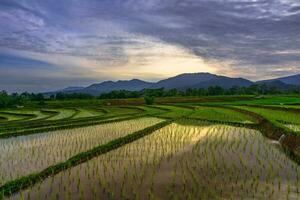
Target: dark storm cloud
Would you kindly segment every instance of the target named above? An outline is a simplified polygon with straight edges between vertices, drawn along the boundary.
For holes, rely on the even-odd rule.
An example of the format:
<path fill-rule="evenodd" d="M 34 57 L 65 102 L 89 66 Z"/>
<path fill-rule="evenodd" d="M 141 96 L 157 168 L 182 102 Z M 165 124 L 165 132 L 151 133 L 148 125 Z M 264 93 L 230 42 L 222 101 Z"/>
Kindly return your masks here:
<path fill-rule="evenodd" d="M 229 73 L 233 71 L 238 75 L 250 78 L 262 78 L 267 75 L 272 76 L 286 75 L 300 72 L 300 2 L 296 0 L 150 0 L 68 0 L 64 1 L 58 0 L 27 0 L 22 1 L 14 0 L 1 0 L 0 5 L 0 48 L 5 49 L 61 55 L 80 57 L 101 62 L 105 64 L 110 63 L 117 65 L 125 65 L 130 59 L 126 49 L 144 49 L 147 54 L 147 43 L 142 40 L 147 41 L 149 37 L 167 44 L 171 44 L 183 48 L 208 62 L 213 61 L 221 63 L 227 61 L 231 63 L 226 69 L 220 65 L 219 73 Z"/>
<path fill-rule="evenodd" d="M 290 50 L 300 50 L 300 13 L 297 6 L 293 6 L 287 2 L 286 4 L 282 1 L 269 0 L 267 1 L 245 1 L 241 2 L 233 1 L 190 1 L 183 4 L 176 0 L 169 4 L 152 10 L 145 16 L 141 22 L 132 26 L 132 30 L 146 34 L 150 34 L 168 42 L 184 46 L 192 51 L 196 54 L 205 58 L 222 59 L 232 59 L 237 61 L 241 64 L 262 65 L 280 65 L 290 61 L 299 61 L 299 54 L 295 56 L 286 55 L 275 58 L 272 52 Z M 157 23 L 156 18 L 162 21 Z M 168 26 L 173 23 L 175 26 Z M 293 10 L 293 14 L 288 13 Z M 153 21 L 150 17 L 153 16 Z M 164 24 L 164 19 L 167 19 Z"/>

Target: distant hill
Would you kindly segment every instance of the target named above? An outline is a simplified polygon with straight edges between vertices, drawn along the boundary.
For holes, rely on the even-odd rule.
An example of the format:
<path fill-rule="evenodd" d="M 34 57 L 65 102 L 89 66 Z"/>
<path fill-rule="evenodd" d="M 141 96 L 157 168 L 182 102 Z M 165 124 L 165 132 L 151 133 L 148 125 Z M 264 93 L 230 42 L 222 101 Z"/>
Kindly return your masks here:
<path fill-rule="evenodd" d="M 213 74 L 207 73 L 184 73 L 186 74 L 181 74 L 177 76 L 162 80 L 154 84 L 153 84 L 151 88 L 160 88 L 171 89 L 175 88 L 178 89 L 182 89 L 192 87 L 199 83 L 208 81 L 213 79 L 217 77 L 218 76 Z"/>
<path fill-rule="evenodd" d="M 202 82 L 199 83 L 193 86 L 193 88 L 207 88 L 211 86 L 219 86 L 223 88 L 224 89 L 228 89 L 234 86 L 244 87 L 248 87 L 254 83 L 246 79 L 240 78 L 231 78 L 223 76 L 217 76 L 209 80 Z"/>
<path fill-rule="evenodd" d="M 271 80 L 259 81 L 254 84 L 256 84 L 260 85 L 265 84 L 267 88 L 275 87 L 280 90 L 287 90 L 296 89 L 298 86 L 290 84 L 287 84 L 283 82 L 278 79 L 273 79 L 275 80 Z"/>
<path fill-rule="evenodd" d="M 106 81 L 101 83 L 95 84 L 93 84 L 83 89 L 77 90 L 74 92 L 86 93 L 96 95 L 98 95 L 105 92 L 109 92 L 115 90 L 120 90 L 139 91 L 152 86 L 151 85 L 154 83 L 146 82 L 141 80 L 135 79 L 131 79 L 133 80 L 126 80 L 124 81 L 122 80 L 114 82 L 115 81 Z"/>
<path fill-rule="evenodd" d="M 76 87 L 72 86 L 74 87 L 68 87 L 61 90 L 59 91 L 63 92 L 67 92 L 79 90 L 84 89 L 84 87 Z"/>
<path fill-rule="evenodd" d="M 264 82 L 277 81 L 281 81 L 283 83 L 291 85 L 295 85 L 300 86 L 300 74 L 296 74 L 298 75 L 294 75 L 283 77 L 281 77 L 273 79 L 258 81 L 259 82 Z"/>
<path fill-rule="evenodd" d="M 85 88 L 86 87 L 81 87 L 77 86 L 79 87 L 75 86 L 70 86 L 72 87 L 68 87 L 60 90 L 47 92 L 43 93 L 45 95 L 43 96 L 50 97 L 52 95 L 56 94 L 60 92 L 65 93 L 74 93 Z"/>
<path fill-rule="evenodd" d="M 298 85 L 299 87 L 300 83 L 300 74 L 296 75 L 295 75 L 279 78 L 273 80 L 278 80 L 283 82 L 284 83 L 292 85 Z"/>
<path fill-rule="evenodd" d="M 300 75 L 289 76 L 270 80 L 266 80 L 255 82 L 242 78 L 234 78 L 207 73 L 185 73 L 179 75 L 162 80 L 155 83 L 143 81 L 138 79 L 127 80 L 111 81 L 106 81 L 99 83 L 93 84 L 87 87 L 69 87 L 55 92 L 51 92 L 45 93 L 46 95 L 53 94 L 58 92 L 71 93 L 85 93 L 94 95 L 98 95 L 102 93 L 109 92 L 114 90 L 118 90 L 139 91 L 145 89 L 151 89 L 160 88 L 171 89 L 175 88 L 176 89 L 183 90 L 189 88 L 207 88 L 210 86 L 219 86 L 225 89 L 228 89 L 234 86 L 243 87 L 247 87 L 253 84 L 266 84 L 267 87 L 275 87 L 278 89 L 283 90 L 292 89 L 296 87 L 296 85 L 300 86 Z"/>

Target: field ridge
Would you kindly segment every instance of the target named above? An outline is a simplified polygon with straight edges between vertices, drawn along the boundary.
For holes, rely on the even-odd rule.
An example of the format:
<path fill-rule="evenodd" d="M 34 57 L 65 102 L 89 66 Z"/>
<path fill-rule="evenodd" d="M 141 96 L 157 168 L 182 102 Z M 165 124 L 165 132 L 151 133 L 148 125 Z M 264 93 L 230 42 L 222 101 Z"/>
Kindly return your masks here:
<path fill-rule="evenodd" d="M 95 157 L 108 152 L 115 149 L 132 142 L 136 140 L 152 133 L 157 130 L 170 124 L 174 121 L 172 120 L 167 120 L 162 122 L 125 136 L 111 141 L 103 145 L 100 145 L 92 149 L 85 152 L 80 153 L 70 158 L 64 162 L 50 166 L 38 173 L 34 173 L 17 179 L 6 183 L 0 187 L 0 199 L 2 199 L 6 196 L 9 196 L 16 192 L 29 187 L 40 181 L 41 181 L 48 177 L 56 174 L 62 171 L 82 163 L 87 161 Z"/>

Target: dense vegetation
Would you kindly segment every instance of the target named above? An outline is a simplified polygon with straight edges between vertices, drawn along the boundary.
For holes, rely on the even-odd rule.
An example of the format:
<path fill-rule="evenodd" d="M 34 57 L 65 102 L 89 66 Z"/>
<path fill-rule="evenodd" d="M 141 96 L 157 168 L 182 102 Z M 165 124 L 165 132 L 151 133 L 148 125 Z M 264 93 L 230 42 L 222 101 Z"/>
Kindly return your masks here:
<path fill-rule="evenodd" d="M 190 88 L 183 90 L 174 89 L 166 90 L 164 88 L 154 89 L 146 89 L 138 92 L 136 91 L 130 91 L 122 90 L 114 91 L 106 93 L 102 93 L 98 98 L 103 99 L 117 99 L 136 98 L 144 96 L 161 97 L 179 97 L 202 96 L 207 96 L 230 95 L 264 95 L 287 94 L 300 94 L 300 89 L 283 90 L 279 89 L 274 86 L 269 87 L 265 84 L 258 84 L 256 85 L 252 85 L 248 87 L 233 87 L 229 89 L 224 89 L 219 86 L 211 86 L 207 88 Z"/>
<path fill-rule="evenodd" d="M 300 88 L 296 87 L 292 89 L 280 89 L 275 86 L 269 86 L 266 84 L 254 84 L 248 87 L 240 87 L 236 86 L 229 89 L 225 89 L 219 86 L 211 86 L 207 88 L 189 88 L 180 90 L 176 89 L 165 90 L 164 88 L 152 89 L 146 89 L 139 91 L 116 90 L 109 92 L 100 94 L 99 96 L 94 96 L 90 94 L 76 93 L 67 93 L 59 92 L 50 96 L 45 99 L 49 100 L 57 100 L 92 99 L 119 99 L 138 98 L 145 97 L 146 104 L 149 104 L 150 97 L 200 97 L 205 96 L 236 95 L 260 95 L 291 94 L 300 94 Z M 43 94 L 39 94 L 29 93 L 25 92 L 20 94 L 14 93 L 10 95 L 3 91 L 0 94 L 0 108 L 9 107 L 19 105 L 23 105 L 30 102 L 35 101 L 40 104 L 44 103 L 45 98 Z"/>
<path fill-rule="evenodd" d="M 78 93 L 74 93 L 68 94 L 62 92 L 58 92 L 58 93 L 54 95 L 54 94 L 50 96 L 51 101 L 52 100 L 56 99 L 54 100 L 60 100 L 75 99 L 92 99 L 95 97 L 89 94 Z"/>
<path fill-rule="evenodd" d="M 29 93 L 25 92 L 20 94 L 14 93 L 10 95 L 5 91 L 0 91 L 0 108 L 9 107 L 19 105 L 23 105 L 29 102 L 33 101 L 37 101 L 41 103 L 43 103 L 44 97 L 42 94 Z"/>

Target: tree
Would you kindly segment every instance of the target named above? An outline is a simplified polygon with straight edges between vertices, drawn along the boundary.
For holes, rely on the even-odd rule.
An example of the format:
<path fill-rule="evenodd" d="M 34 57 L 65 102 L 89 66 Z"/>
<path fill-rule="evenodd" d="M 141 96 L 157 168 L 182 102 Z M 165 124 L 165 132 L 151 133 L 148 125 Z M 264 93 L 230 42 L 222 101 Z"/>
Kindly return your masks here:
<path fill-rule="evenodd" d="M 9 97 L 7 93 L 5 92 L 7 91 L 1 91 L 0 94 L 0 108 L 6 107 L 9 101 Z"/>
<path fill-rule="evenodd" d="M 150 96 L 144 96 L 144 100 L 146 105 L 152 105 L 154 102 L 154 97 Z"/>
<path fill-rule="evenodd" d="M 176 89 L 172 89 L 165 91 L 164 94 L 165 97 L 171 97 L 178 96 L 178 90 Z"/>
<path fill-rule="evenodd" d="M 208 95 L 223 95 L 224 93 L 224 89 L 222 87 L 218 86 L 210 86 L 208 89 Z"/>
<path fill-rule="evenodd" d="M 58 92 L 55 97 L 57 100 L 64 100 L 65 98 L 65 97 L 64 93 L 60 92 Z"/>
<path fill-rule="evenodd" d="M 162 97 L 164 94 L 164 88 L 159 88 L 157 89 L 146 89 L 144 90 L 144 94 L 145 96 L 158 97 Z"/>

